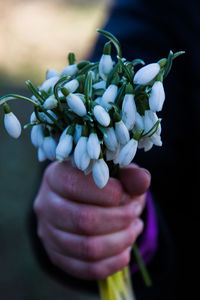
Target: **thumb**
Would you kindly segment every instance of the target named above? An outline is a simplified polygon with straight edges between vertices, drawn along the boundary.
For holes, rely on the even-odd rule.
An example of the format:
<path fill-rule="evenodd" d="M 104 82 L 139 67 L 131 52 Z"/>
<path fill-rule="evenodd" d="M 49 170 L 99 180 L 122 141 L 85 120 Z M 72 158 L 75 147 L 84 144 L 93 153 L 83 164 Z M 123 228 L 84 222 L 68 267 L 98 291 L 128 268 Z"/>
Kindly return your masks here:
<path fill-rule="evenodd" d="M 146 192 L 150 185 L 151 180 L 151 176 L 148 170 L 141 168 L 135 164 L 131 164 L 121 169 L 120 170 L 119 175 L 119 179 L 125 191 L 131 196 L 138 196 L 143 194 Z"/>

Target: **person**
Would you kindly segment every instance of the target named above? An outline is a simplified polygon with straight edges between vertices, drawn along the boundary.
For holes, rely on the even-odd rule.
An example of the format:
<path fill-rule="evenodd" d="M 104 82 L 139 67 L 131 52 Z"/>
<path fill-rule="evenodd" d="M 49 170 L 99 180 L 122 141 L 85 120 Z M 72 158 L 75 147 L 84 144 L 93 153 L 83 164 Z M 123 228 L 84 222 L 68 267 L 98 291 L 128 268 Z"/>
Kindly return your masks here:
<path fill-rule="evenodd" d="M 199 91 L 200 64 L 198 55 L 200 46 L 198 33 L 199 27 L 198 13 L 200 4 L 196 1 L 187 1 L 182 4 L 177 0 L 163 2 L 155 0 L 116 0 L 112 8 L 105 29 L 115 35 L 121 42 L 123 56 L 128 59 L 141 58 L 147 63 L 153 62 L 167 56 L 170 49 L 177 51 L 186 50 L 186 55 L 175 62 L 175 66 L 166 80 L 166 92 L 167 98 L 161 115 L 163 148 L 154 147 L 151 151 L 145 153 L 139 150 L 133 164 L 126 168 L 121 170 L 118 179 L 111 178 L 107 186 L 101 191 L 94 187 L 90 175 L 86 177 L 71 166 L 69 162 L 61 164 L 56 163 L 50 164 L 45 172 L 34 206 L 37 217 L 38 234 L 42 242 L 36 238 L 38 247 L 36 252 L 42 254 L 42 260 L 46 268 L 66 283 L 73 284 L 76 278 L 87 279 L 92 290 L 93 284 L 90 280 L 102 278 L 115 272 L 128 263 L 131 257 L 130 246 L 137 238 L 140 249 L 144 243 L 147 254 L 150 250 L 150 255 L 147 261 L 153 284 L 151 288 L 145 288 L 137 270 L 133 275 L 133 281 L 137 299 L 179 299 L 183 289 L 185 297 L 195 295 L 196 281 L 193 264 L 198 260 L 198 252 L 196 242 L 199 215 L 196 203 L 198 191 L 199 145 L 199 127 L 198 123 L 199 107 L 198 95 Z M 148 243 L 145 234 L 148 224 L 149 218 L 152 214 L 158 232 L 154 236 L 154 240 Z M 105 39 L 100 36 L 93 50 L 92 58 L 95 62 L 101 55 Z M 151 174 L 151 193 L 148 189 L 150 184 L 150 175 L 145 169 L 149 170 Z M 88 286 L 84 280 L 80 280 L 79 285 Z"/>

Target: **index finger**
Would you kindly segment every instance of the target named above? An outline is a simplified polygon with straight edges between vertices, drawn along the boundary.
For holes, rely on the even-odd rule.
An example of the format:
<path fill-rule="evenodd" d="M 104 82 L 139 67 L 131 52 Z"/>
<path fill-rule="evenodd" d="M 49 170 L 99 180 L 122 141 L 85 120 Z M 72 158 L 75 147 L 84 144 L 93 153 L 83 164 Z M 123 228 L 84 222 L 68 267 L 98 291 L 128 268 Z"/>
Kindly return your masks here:
<path fill-rule="evenodd" d="M 99 189 L 94 182 L 91 174 L 86 176 L 83 172 L 72 166 L 70 161 L 67 161 L 63 163 L 54 162 L 46 169 L 44 180 L 47 180 L 48 184 L 54 192 L 65 198 L 68 198 L 75 201 L 82 203 L 87 203 L 102 206 L 117 206 L 120 202 L 122 198 L 123 190 L 121 183 L 115 178 L 110 178 L 107 184 L 103 189 Z"/>

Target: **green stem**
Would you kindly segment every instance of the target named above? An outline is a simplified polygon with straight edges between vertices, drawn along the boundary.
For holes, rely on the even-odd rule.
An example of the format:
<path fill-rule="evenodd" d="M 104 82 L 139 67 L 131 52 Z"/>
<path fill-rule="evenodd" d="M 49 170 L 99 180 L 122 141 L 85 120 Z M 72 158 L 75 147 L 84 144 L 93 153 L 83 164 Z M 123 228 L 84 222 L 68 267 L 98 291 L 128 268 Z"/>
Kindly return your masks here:
<path fill-rule="evenodd" d="M 37 103 L 29 98 L 27 97 L 15 94 L 8 94 L 0 98 L 0 106 L 6 102 L 11 100 L 15 100 L 18 99 L 27 101 L 31 103 L 36 106 L 38 106 L 38 103 Z"/>

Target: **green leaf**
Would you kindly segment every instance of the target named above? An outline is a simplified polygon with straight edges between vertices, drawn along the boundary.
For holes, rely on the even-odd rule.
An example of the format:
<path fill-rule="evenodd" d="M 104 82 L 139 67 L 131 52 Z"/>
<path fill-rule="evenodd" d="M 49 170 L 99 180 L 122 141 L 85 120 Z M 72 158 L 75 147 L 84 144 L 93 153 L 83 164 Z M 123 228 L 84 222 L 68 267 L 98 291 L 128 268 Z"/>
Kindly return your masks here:
<path fill-rule="evenodd" d="M 114 35 L 107 31 L 101 29 L 97 29 L 97 33 L 98 32 L 102 34 L 106 37 L 112 42 L 116 49 L 117 53 L 119 57 L 122 57 L 122 53 L 120 44 L 118 40 Z"/>

